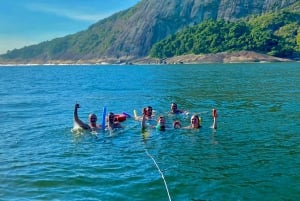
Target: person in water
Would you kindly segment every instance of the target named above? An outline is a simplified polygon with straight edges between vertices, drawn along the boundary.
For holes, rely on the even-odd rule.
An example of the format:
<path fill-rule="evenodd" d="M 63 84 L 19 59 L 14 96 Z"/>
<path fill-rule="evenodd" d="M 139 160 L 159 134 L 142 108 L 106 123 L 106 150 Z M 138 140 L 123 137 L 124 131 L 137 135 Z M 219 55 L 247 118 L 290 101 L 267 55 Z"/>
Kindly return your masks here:
<path fill-rule="evenodd" d="M 191 117 L 190 124 L 190 125 L 186 127 L 183 128 L 192 129 L 197 129 L 201 128 L 201 119 L 198 115 L 194 115 Z M 176 129 L 182 128 L 182 126 L 180 122 L 179 121 L 175 121 L 173 124 L 173 127 Z"/>
<path fill-rule="evenodd" d="M 153 108 L 151 106 L 147 106 L 147 107 L 143 109 L 143 117 L 144 115 L 147 120 L 153 119 L 152 118 L 153 112 Z"/>
<path fill-rule="evenodd" d="M 185 112 L 183 110 L 179 110 L 177 104 L 173 102 L 172 104 L 171 102 L 171 108 L 170 106 L 171 110 L 170 113 L 173 114 L 181 114 Z"/>
<path fill-rule="evenodd" d="M 108 126 L 107 124 L 108 128 L 112 129 L 121 128 L 122 128 L 121 124 L 117 121 L 116 121 L 114 113 L 110 112 L 108 116 Z"/>
<path fill-rule="evenodd" d="M 165 131 L 166 129 L 166 121 L 164 117 L 163 116 L 159 116 L 161 117 L 158 117 L 156 126 L 153 126 L 149 125 L 150 128 L 155 128 L 159 131 Z M 146 124 L 147 116 L 145 113 L 142 118 L 142 122 L 141 124 L 142 130 L 146 130 L 147 126 Z"/>
<path fill-rule="evenodd" d="M 201 128 L 201 119 L 198 115 L 193 115 L 191 118 L 190 123 L 191 124 L 187 127 L 193 129 L 197 129 Z"/>
<path fill-rule="evenodd" d="M 150 106 L 146 106 L 148 107 L 144 107 L 142 111 L 142 116 L 138 116 L 136 112 L 136 110 L 134 110 L 134 116 L 135 120 L 141 121 L 144 115 L 147 121 L 148 120 L 152 120 L 153 112 L 153 108 Z"/>
<path fill-rule="evenodd" d="M 157 120 L 157 122 L 156 129 L 160 131 L 165 131 L 166 129 L 166 124 L 165 126 L 166 121 L 164 117 L 162 116 L 160 116 Z"/>
<path fill-rule="evenodd" d="M 90 122 L 87 124 L 80 120 L 78 116 L 78 108 L 80 108 L 80 106 L 77 102 L 75 105 L 74 112 L 74 120 L 77 125 L 81 128 L 85 130 L 93 130 L 91 131 L 97 130 L 101 128 L 101 125 L 97 124 L 97 116 L 93 113 L 89 114 L 88 121 Z"/>
<path fill-rule="evenodd" d="M 176 120 L 173 124 L 173 128 L 175 129 L 178 129 L 182 127 L 181 123 L 179 123 L 181 122 L 177 120 L 177 122 Z"/>

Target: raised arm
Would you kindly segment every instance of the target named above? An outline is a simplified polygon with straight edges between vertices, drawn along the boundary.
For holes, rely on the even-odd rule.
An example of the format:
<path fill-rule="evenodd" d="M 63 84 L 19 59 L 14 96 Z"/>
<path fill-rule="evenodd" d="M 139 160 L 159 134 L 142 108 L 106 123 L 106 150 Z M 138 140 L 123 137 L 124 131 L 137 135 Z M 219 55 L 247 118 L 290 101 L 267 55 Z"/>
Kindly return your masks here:
<path fill-rule="evenodd" d="M 212 128 L 217 129 L 217 118 L 218 114 L 217 116 L 217 110 L 216 109 L 212 109 L 212 111 L 213 123 Z"/>
<path fill-rule="evenodd" d="M 74 109 L 74 120 L 78 126 L 79 126 L 84 129 L 90 129 L 90 126 L 87 124 L 86 124 L 79 119 L 78 115 L 78 111 L 77 111 L 80 106 L 78 103 L 76 103 Z"/>

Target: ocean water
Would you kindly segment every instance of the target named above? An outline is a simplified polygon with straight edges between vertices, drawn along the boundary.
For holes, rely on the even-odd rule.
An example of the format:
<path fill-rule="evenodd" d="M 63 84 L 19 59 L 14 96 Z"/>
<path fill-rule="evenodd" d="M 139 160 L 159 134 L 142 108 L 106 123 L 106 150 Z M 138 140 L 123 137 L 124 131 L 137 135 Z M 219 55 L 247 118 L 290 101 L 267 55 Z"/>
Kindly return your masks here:
<path fill-rule="evenodd" d="M 115 65 L 88 66 L 0 66 L 0 200 L 20 201 L 25 200 L 123 200 L 169 200 L 220 201 L 234 200 L 244 201 L 248 200 L 295 201 L 300 200 L 300 63 L 256 63 L 252 64 L 156 65 L 119 66 Z M 202 118 L 202 128 L 198 130 L 178 129 L 169 129 L 165 132 L 148 129 L 148 133 L 141 133 L 140 122 L 129 118 L 122 124 L 124 128 L 112 133 L 105 132 L 93 133 L 73 133 L 73 111 L 75 102 L 80 103 L 79 116 L 85 123 L 90 112 L 98 114 L 98 122 L 101 123 L 103 106 L 116 114 L 124 112 L 132 114 L 135 108 L 140 114 L 143 107 L 150 105 L 154 108 L 156 116 L 165 115 L 169 126 L 178 117 L 186 127 L 189 123 L 190 114 L 199 114 Z M 171 102 L 176 102 L 179 108 L 188 111 L 189 115 L 176 117 L 168 115 Z M 218 110 L 218 130 L 211 129 L 212 122 L 211 111 L 212 107 Z"/>

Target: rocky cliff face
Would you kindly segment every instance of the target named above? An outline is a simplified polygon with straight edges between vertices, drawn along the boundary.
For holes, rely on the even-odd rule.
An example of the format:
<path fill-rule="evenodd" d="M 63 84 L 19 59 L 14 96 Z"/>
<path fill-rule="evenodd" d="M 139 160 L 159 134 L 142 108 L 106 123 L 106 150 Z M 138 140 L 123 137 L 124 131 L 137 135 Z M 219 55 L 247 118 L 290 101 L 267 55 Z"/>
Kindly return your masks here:
<path fill-rule="evenodd" d="M 134 7 L 116 14 L 95 24 L 85 31 L 63 38 L 55 40 L 56 44 L 52 41 L 48 42 L 43 49 L 48 49 L 54 46 L 58 46 L 63 43 L 62 48 L 57 53 L 46 56 L 42 53 L 35 55 L 35 60 L 42 56 L 48 60 L 62 59 L 65 57 L 70 60 L 104 58 L 104 57 L 127 58 L 136 58 L 146 56 L 154 43 L 180 30 L 186 26 L 195 25 L 208 18 L 215 19 L 223 19 L 233 21 L 251 15 L 257 15 L 283 8 L 292 4 L 298 0 L 143 0 Z"/>
<path fill-rule="evenodd" d="M 197 24 L 204 20 L 209 18 L 214 19 L 223 19 L 233 21 L 251 15 L 258 15 L 283 8 L 297 1 L 298 0 L 216 0 L 143 0 L 134 9 L 127 12 L 133 12 L 131 16 L 127 19 L 120 30 L 120 34 L 116 41 L 108 50 L 105 54 L 112 56 L 117 54 L 124 56 L 146 56 L 152 44 L 164 38 L 168 35 L 176 32 L 186 26 Z"/>

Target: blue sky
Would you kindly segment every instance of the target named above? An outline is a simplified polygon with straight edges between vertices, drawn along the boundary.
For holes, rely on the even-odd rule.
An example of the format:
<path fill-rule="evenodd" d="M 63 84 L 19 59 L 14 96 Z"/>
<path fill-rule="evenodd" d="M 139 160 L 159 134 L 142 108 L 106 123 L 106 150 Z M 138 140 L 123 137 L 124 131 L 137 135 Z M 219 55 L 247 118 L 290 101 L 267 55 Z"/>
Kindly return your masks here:
<path fill-rule="evenodd" d="M 141 0 L 0 0 L 0 54 L 6 53 L 9 50 L 39 43 L 40 42 L 63 36 L 87 29 L 89 26 L 102 19 L 108 17 L 116 12 L 126 9 L 133 6 Z"/>

